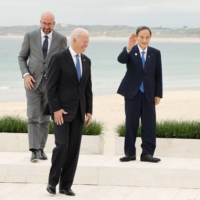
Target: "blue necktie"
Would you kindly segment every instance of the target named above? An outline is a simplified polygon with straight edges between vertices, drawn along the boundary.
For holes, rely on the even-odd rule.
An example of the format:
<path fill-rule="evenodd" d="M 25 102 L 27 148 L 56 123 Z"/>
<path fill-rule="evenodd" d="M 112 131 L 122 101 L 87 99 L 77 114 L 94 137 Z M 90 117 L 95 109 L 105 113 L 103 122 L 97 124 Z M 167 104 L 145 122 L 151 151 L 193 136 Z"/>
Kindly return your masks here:
<path fill-rule="evenodd" d="M 46 58 L 48 50 L 48 37 L 46 34 L 45 37 L 44 35 L 45 39 L 43 43 L 43 47 L 42 47 L 44 59 Z"/>
<path fill-rule="evenodd" d="M 78 81 L 80 82 L 81 74 L 80 63 L 79 59 L 79 55 L 77 53 L 76 58 L 76 69 L 78 77 Z"/>
<path fill-rule="evenodd" d="M 141 60 L 142 58 L 142 64 L 144 70 L 145 63 L 145 59 L 144 54 L 145 56 L 145 51 L 142 51 L 142 56 Z M 140 88 L 140 90 L 143 94 L 144 92 L 144 85 L 142 81 Z"/>

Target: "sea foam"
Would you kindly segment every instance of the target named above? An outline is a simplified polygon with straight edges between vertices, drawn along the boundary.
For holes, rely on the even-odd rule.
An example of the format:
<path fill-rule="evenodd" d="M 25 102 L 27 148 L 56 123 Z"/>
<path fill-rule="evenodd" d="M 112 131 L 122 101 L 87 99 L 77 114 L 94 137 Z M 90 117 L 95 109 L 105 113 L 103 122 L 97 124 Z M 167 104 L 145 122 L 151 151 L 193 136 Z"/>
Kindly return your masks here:
<path fill-rule="evenodd" d="M 2 86 L 1 88 L 0 86 L 0 90 L 7 90 L 11 87 Z"/>

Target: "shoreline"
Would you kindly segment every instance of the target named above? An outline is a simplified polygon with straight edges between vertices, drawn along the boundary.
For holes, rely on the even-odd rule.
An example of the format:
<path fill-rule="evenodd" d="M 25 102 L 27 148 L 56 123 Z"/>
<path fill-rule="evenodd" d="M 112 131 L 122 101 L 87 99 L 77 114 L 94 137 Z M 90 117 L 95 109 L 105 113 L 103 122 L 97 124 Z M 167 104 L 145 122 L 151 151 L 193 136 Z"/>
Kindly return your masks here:
<path fill-rule="evenodd" d="M 151 41 L 162 42 L 166 41 L 167 42 L 200 42 L 200 38 L 191 38 L 187 37 L 179 38 L 154 38 L 153 35 Z M 107 41 L 127 41 L 128 39 L 128 37 L 110 37 L 102 36 L 99 36 L 95 37 L 90 37 L 90 40 L 94 40 Z M 23 38 L 25 36 L 23 35 L 12 35 L 14 36 L 10 35 L 8 36 L 4 35 L 6 36 L 0 36 L 0 38 L 15 39 L 19 38 Z M 69 39 L 70 39 L 70 36 L 65 36 Z"/>
<path fill-rule="evenodd" d="M 3 95 L 1 99 L 0 100 L 0 104 L 9 103 L 14 103 L 26 102 L 26 96 L 24 88 L 20 88 L 20 92 L 19 89 L 16 94 L 16 90 L 13 94 L 12 92 L 14 92 L 8 89 L 1 89 L 1 86 L 0 88 L 0 96 Z M 180 92 L 188 93 L 192 92 L 190 91 L 200 93 L 200 88 L 199 86 L 195 88 L 193 87 L 194 88 L 187 87 L 189 88 L 173 88 L 175 89 L 169 88 L 164 88 L 163 91 L 164 95 L 166 92 L 167 94 L 171 92 L 171 93 Z M 117 90 L 112 93 L 97 93 L 96 95 L 94 90 L 93 93 L 93 98 L 103 97 L 115 95 L 121 95 L 117 94 Z M 1 115 L 1 105 L 0 107 L 0 117 Z M 15 95 L 15 99 L 14 97 Z"/>
<path fill-rule="evenodd" d="M 152 35 L 151 41 L 162 42 L 166 41 L 167 43 L 167 41 L 176 42 L 200 42 L 200 38 L 189 38 L 185 37 L 181 38 L 154 38 Z M 108 40 L 113 41 L 128 41 L 128 37 L 108 37 L 103 36 L 99 37 L 90 37 L 91 40 L 101 40 L 110 41 Z"/>

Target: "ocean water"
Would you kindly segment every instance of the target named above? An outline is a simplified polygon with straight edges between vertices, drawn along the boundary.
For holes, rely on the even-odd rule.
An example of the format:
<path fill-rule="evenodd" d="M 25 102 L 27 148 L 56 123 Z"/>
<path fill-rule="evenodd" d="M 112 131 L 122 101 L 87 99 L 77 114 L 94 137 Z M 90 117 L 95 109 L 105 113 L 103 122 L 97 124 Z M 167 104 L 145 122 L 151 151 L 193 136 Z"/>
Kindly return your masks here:
<path fill-rule="evenodd" d="M 156 48 L 161 51 L 163 70 L 163 84 L 164 90 L 183 90 L 200 89 L 200 42 L 187 42 L 157 41 L 152 41 L 149 45 Z M 126 66 L 117 62 L 117 57 L 127 43 L 128 42 L 124 40 L 91 40 L 85 54 L 92 60 L 92 77 L 93 91 L 94 95 L 103 95 L 116 93 L 118 87 L 126 71 Z M 18 63 L 18 55 L 22 45 L 23 38 L 5 38 L 1 37 L 0 40 L 0 102 L 13 101 L 21 101 L 26 100 L 23 82 Z"/>

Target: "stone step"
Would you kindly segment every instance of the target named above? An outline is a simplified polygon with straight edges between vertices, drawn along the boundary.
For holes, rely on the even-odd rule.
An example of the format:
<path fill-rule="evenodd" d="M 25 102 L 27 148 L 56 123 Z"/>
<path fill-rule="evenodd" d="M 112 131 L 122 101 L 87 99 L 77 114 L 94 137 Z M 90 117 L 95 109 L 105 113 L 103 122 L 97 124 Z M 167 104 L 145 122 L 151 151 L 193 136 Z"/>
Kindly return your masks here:
<path fill-rule="evenodd" d="M 162 161 L 159 163 L 154 163 L 140 162 L 139 156 L 137 156 L 137 160 L 125 163 L 119 162 L 120 155 L 111 156 L 99 155 L 81 155 L 80 157 L 76 174 L 74 184 L 84 185 L 117 186 L 149 187 L 178 188 L 200 188 L 200 158 L 190 158 L 168 157 L 161 157 Z M 51 153 L 47 154 L 49 158 L 47 161 L 40 161 L 37 163 L 30 163 L 30 152 L 0 152 L 0 182 L 15 183 L 47 183 L 51 159 Z"/>
<path fill-rule="evenodd" d="M 0 148 L 0 152 L 27 152 L 29 148 L 28 145 L 28 134 L 26 133 L 0 133 L 0 139 L 1 143 Z M 102 136 L 93 136 L 83 135 L 82 138 L 81 146 L 80 151 L 81 154 L 99 154 L 103 153 L 103 141 Z M 45 152 L 52 152 L 52 151 L 55 146 L 55 139 L 53 134 L 49 134 L 45 148 Z"/>
<path fill-rule="evenodd" d="M 159 156 L 164 157 L 183 157 L 187 158 L 192 157 L 190 158 L 196 157 L 198 158 L 200 154 L 200 150 L 199 147 L 200 143 L 199 139 L 186 139 L 166 138 L 157 138 L 156 141 L 156 146 L 155 155 L 159 157 Z M 115 142 L 115 154 L 118 155 L 123 155 L 124 153 L 124 137 L 116 137 Z M 141 144 L 142 142 L 140 137 L 138 137 L 136 141 L 136 145 L 137 155 L 140 155 L 142 151 L 141 146 Z"/>
<path fill-rule="evenodd" d="M 91 136 L 83 135 L 81 144 L 80 153 L 83 154 L 104 154 L 104 155 L 108 154 L 113 155 L 113 154 L 120 155 L 124 155 L 124 137 L 116 137 L 113 132 L 110 132 L 111 137 L 109 139 L 109 133 L 104 134 L 99 136 Z M 157 144 L 155 154 L 156 156 L 165 157 L 181 157 L 186 158 L 195 157 L 199 157 L 200 153 L 199 145 L 200 143 L 198 139 L 187 139 L 157 138 Z M 28 134 L 24 133 L 0 133 L 0 139 L 1 143 L 0 148 L 0 152 L 28 152 Z M 55 147 L 54 136 L 55 135 L 49 134 L 45 149 L 45 152 L 52 152 L 52 149 Z M 141 153 L 141 138 L 137 138 L 136 143 L 137 155 L 139 156 Z"/>

